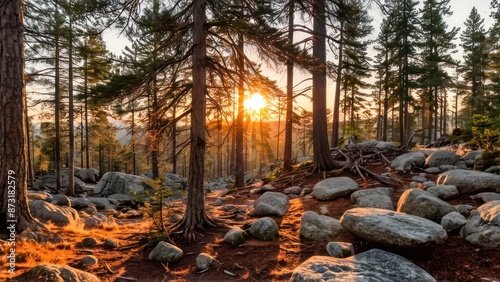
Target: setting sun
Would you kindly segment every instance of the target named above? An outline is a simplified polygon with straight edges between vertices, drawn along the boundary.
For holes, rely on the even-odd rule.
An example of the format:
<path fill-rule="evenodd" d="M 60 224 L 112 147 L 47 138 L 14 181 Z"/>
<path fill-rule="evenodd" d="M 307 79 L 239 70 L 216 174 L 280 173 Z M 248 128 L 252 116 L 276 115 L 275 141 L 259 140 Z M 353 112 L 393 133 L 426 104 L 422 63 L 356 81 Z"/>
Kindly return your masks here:
<path fill-rule="evenodd" d="M 245 101 L 244 106 L 247 111 L 251 111 L 258 112 L 263 108 L 266 106 L 266 102 L 263 96 L 259 93 L 253 93 L 255 94 L 251 94 L 249 98 L 246 100 Z"/>

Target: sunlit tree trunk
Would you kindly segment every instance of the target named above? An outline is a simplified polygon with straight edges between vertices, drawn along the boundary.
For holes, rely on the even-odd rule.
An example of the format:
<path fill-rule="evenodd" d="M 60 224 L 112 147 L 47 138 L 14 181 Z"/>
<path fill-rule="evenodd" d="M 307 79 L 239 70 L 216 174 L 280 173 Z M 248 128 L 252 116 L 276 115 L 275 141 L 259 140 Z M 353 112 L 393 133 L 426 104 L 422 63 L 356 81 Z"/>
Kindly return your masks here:
<path fill-rule="evenodd" d="M 27 139 L 25 111 L 26 106 L 26 93 L 24 84 L 23 31 L 22 4 L 20 0 L 4 0 L 0 6 L 0 117 L 0 193 L 1 197 L 0 206 L 0 233 L 9 232 L 7 228 L 12 226 L 16 233 L 20 233 L 27 228 L 32 219 L 27 202 L 27 162 L 28 156 L 27 147 L 28 137 Z"/>
<path fill-rule="evenodd" d="M 54 164 L 56 172 L 56 189 L 59 191 L 61 188 L 61 161 L 60 128 L 60 46 L 59 23 L 56 23 L 55 32 L 56 32 L 55 39 L 55 114 L 54 118 L 55 126 L 55 151 Z M 59 17 L 58 9 L 56 12 L 56 21 L 58 21 Z"/>
<path fill-rule="evenodd" d="M 75 190 L 74 185 L 75 181 L 74 176 L 74 170 L 75 144 L 74 121 L 73 89 L 73 42 L 72 19 L 70 13 L 69 40 L 68 44 L 69 62 L 69 74 L 69 83 L 68 87 L 69 93 L 68 92 L 69 98 L 69 173 L 69 187 L 67 193 L 69 195 L 75 195 Z"/>
<path fill-rule="evenodd" d="M 344 22 L 345 21 L 341 20 L 340 25 L 340 38 L 338 50 L 339 50 L 338 57 L 338 62 L 337 73 L 336 84 L 334 104 L 333 111 L 332 136 L 332 147 L 338 147 L 339 131 L 339 122 L 340 104 L 342 73 L 343 63 L 342 65 L 343 59 L 343 38 L 344 32 L 343 30 Z M 345 125 L 345 118 L 344 123 Z"/>

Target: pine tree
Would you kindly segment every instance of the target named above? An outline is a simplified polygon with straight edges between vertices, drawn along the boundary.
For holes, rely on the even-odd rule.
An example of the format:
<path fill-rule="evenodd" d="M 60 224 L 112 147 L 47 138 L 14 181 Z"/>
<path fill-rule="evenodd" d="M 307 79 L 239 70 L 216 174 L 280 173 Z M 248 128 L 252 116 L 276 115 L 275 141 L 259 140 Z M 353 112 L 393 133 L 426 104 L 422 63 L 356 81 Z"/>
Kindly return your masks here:
<path fill-rule="evenodd" d="M 475 114 L 485 114 L 485 98 L 484 94 L 486 74 L 486 68 L 488 64 L 488 58 L 486 40 L 486 31 L 484 27 L 484 21 L 479 14 L 476 8 L 474 6 L 465 22 L 465 30 L 460 34 L 461 44 L 464 51 L 463 59 L 464 59 L 461 70 L 464 74 L 464 80 L 471 86 L 469 95 L 467 96 L 469 113 L 470 119 Z"/>

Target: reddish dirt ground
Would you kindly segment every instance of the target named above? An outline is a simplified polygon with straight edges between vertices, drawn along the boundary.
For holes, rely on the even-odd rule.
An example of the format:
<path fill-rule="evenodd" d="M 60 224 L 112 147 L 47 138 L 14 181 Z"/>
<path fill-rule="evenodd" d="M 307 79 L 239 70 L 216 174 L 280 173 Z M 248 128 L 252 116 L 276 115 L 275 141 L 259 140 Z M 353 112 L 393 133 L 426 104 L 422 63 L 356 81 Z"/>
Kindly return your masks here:
<path fill-rule="evenodd" d="M 99 265 L 87 270 L 95 274 L 103 281 L 143 281 L 147 282 L 162 281 L 287 281 L 296 267 L 311 256 L 318 255 L 328 255 L 326 251 L 326 242 L 319 242 L 299 237 L 300 218 L 304 212 L 310 210 L 340 219 L 345 210 L 354 207 L 348 196 L 331 201 L 319 202 L 310 197 L 300 197 L 290 201 L 290 208 L 283 217 L 273 217 L 280 227 L 280 236 L 278 240 L 267 242 L 261 241 L 248 237 L 244 244 L 236 247 L 229 246 L 221 241 L 228 228 L 211 228 L 198 234 L 195 243 L 179 242 L 178 246 L 184 251 L 185 256 L 176 264 L 164 265 L 150 261 L 147 256 L 153 247 L 146 244 L 150 229 L 143 219 L 125 220 L 125 227 L 112 231 L 92 235 L 99 239 L 114 237 L 120 242 L 121 247 L 115 250 L 109 250 L 99 246 L 90 248 L 100 260 Z M 500 251 L 484 250 L 469 244 L 456 233 L 450 233 L 448 239 L 444 244 L 424 249 L 384 249 L 398 254 L 410 260 L 431 274 L 439 281 L 500 281 Z M 215 207 L 211 204 L 220 194 L 211 192 L 207 197 L 207 212 L 215 218 L 230 218 L 226 221 L 232 225 L 240 227 L 256 219 L 248 217 L 236 220 L 232 213 L 223 211 L 222 207 Z M 67 264 L 80 269 L 79 262 L 85 254 L 76 244 L 89 234 L 66 232 L 62 235 L 70 246 Z M 254 187 L 250 186 L 236 191 L 228 192 L 233 198 L 223 204 L 245 205 L 260 195 L 248 192 Z M 217 260 L 208 270 L 200 272 L 196 268 L 196 257 L 201 251 L 211 255 Z M 356 237 L 342 238 L 353 243 L 357 252 L 379 247 Z M 349 173 L 342 173 L 355 179 L 363 188 L 387 186 L 371 180 L 365 182 L 359 177 Z M 450 204 L 467 204 L 477 207 L 482 204 L 463 196 L 454 200 Z M 309 175 L 304 183 L 304 187 L 312 187 L 323 175 Z M 393 176 L 401 181 L 403 185 L 408 185 L 414 174 Z M 394 200 L 396 204 L 403 190 L 401 187 L 395 187 Z M 169 207 L 170 212 L 180 212 L 180 203 Z M 382 172 L 384 167 L 374 167 L 371 171 Z M 278 192 L 287 187 L 277 187 Z M 436 180 L 431 175 L 430 180 Z M 28 268 L 18 270 L 23 272 Z M 104 261 L 109 268 L 105 267 Z"/>

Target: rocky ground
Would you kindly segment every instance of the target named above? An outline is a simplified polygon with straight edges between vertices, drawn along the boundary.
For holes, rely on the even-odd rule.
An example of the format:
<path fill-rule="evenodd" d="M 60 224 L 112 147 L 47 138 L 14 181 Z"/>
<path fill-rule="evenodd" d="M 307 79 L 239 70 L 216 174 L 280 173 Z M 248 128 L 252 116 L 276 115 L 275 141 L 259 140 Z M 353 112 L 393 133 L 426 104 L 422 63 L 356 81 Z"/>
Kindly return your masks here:
<path fill-rule="evenodd" d="M 50 226 L 64 241 L 44 244 L 20 243 L 16 278 L 1 270 L 0 280 L 5 278 L 20 281 L 53 281 L 40 278 L 48 270 L 32 267 L 45 263 L 68 266 L 82 271 L 79 281 L 170 281 L 283 281 L 315 278 L 305 263 L 322 263 L 327 275 L 361 273 L 386 281 L 383 275 L 390 273 L 392 281 L 413 281 L 412 275 L 426 281 L 500 281 L 500 254 L 499 250 L 500 206 L 498 184 L 500 176 L 479 174 L 478 179 L 487 179 L 483 183 L 463 169 L 466 159 L 451 157 L 451 164 L 442 164 L 444 157 L 428 158 L 432 153 L 421 154 L 413 153 L 413 158 L 393 160 L 392 167 L 379 162 L 366 166 L 371 172 L 388 177 L 398 184 L 389 187 L 373 178 L 363 178 L 351 172 L 335 171 L 325 174 L 299 174 L 293 179 L 300 179 L 299 185 L 292 185 L 287 181 L 257 182 L 238 190 L 213 189 L 206 197 L 208 215 L 225 222 L 229 227 L 211 228 L 197 234 L 196 243 L 176 242 L 182 253 L 176 262 L 153 262 L 151 253 L 158 247 L 152 232 L 152 220 L 144 209 L 136 206 L 101 182 L 92 190 L 107 193 L 108 198 L 92 197 L 69 199 L 73 208 L 64 205 L 65 198 L 55 197 L 57 205 L 69 219 L 78 219 L 83 225 L 66 224 L 64 219 Z M 168 203 L 164 211 L 166 221 L 173 221 L 182 214 L 184 207 L 183 199 Z M 228 234 L 230 228 L 245 230 L 243 241 L 230 241 Z M 32 197 L 31 205 L 48 206 L 48 200 L 40 196 L 38 202 Z M 483 232 L 475 232 L 473 224 L 478 222 Z M 350 276 L 337 276 L 338 281 L 346 281 Z M 483 213 L 487 219 L 474 217 Z M 2 248 L 6 254 L 8 249 L 4 242 Z M 259 224 L 263 231 L 256 231 Z M 342 272 L 331 266 L 341 267 Z M 34 206 L 40 212 L 43 207 Z M 479 194 L 488 190 L 490 194 Z"/>

